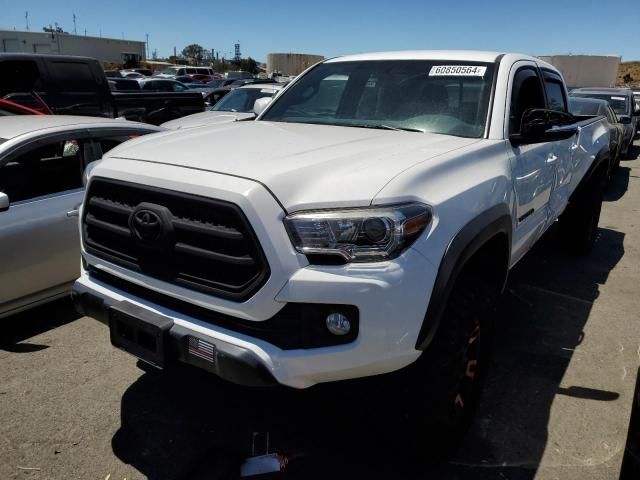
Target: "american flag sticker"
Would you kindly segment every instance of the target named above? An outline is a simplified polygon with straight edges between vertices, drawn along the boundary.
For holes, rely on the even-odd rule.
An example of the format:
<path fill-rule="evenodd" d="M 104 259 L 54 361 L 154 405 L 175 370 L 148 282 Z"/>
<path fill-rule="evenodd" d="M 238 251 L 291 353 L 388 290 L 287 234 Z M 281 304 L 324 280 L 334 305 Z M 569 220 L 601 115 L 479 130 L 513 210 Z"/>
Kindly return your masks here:
<path fill-rule="evenodd" d="M 215 361 L 216 353 L 216 348 L 214 344 L 207 342 L 192 336 L 189 336 L 188 343 L 188 351 L 190 354 L 212 363 L 216 362 Z"/>

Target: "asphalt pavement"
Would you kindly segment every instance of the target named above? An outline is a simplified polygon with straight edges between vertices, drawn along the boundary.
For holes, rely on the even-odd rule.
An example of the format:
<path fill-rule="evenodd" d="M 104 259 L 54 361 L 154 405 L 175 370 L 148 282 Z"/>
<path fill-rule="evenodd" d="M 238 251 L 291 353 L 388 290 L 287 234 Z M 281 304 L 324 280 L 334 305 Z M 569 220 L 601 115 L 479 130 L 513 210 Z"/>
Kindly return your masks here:
<path fill-rule="evenodd" d="M 292 453 L 290 478 L 389 478 L 530 480 L 535 479 L 618 479 L 625 454 L 640 357 L 640 141 L 636 141 L 633 161 L 624 159 L 605 198 L 596 247 L 587 259 L 575 256 L 563 249 L 554 229 L 513 269 L 497 317 L 496 345 L 491 369 L 474 422 L 459 451 L 446 463 L 418 466 L 393 453 L 394 432 L 378 430 L 364 449 L 355 444 L 358 421 L 374 425 L 378 421 L 365 415 L 368 398 L 355 391 L 341 392 L 320 388 L 299 392 L 286 389 L 256 390 L 232 386 L 201 372 L 185 370 L 164 374 L 139 368 L 134 358 L 111 347 L 106 327 L 89 318 L 78 318 L 68 300 L 59 301 L 0 321 L 0 479 L 197 479 L 232 478 L 223 472 L 233 472 L 256 432 L 270 432 L 270 448 Z M 332 420 L 336 411 L 353 413 L 354 421 L 348 427 Z M 632 462 L 636 452 L 630 447 L 624 463 Z M 264 434 L 256 440 L 258 450 L 266 446 Z M 395 394 L 387 389 L 379 392 L 381 399 Z"/>

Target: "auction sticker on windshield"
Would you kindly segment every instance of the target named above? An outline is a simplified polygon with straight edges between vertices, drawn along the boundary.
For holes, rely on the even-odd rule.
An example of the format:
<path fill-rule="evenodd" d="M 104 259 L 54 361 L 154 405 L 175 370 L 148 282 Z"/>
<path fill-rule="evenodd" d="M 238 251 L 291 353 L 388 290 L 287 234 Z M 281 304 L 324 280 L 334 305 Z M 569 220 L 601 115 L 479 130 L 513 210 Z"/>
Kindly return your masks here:
<path fill-rule="evenodd" d="M 439 66 L 432 66 L 428 76 L 476 76 L 483 77 L 486 71 L 487 66 L 476 66 L 454 65 L 437 65 Z"/>

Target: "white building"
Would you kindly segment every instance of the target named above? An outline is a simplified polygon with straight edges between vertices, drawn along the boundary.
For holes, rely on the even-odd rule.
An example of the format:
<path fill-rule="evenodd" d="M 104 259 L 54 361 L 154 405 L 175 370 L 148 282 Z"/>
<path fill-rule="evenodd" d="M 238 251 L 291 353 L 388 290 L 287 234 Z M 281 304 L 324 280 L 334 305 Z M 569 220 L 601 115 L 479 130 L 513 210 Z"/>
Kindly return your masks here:
<path fill-rule="evenodd" d="M 83 56 L 95 58 L 104 63 L 124 63 L 124 54 L 137 56 L 138 60 L 145 60 L 145 42 L 141 41 L 108 38 L 94 37 L 55 32 L 31 32 L 8 30 L 0 30 L 0 52 L 58 54 Z"/>
<path fill-rule="evenodd" d="M 621 61 L 621 56 L 572 55 L 557 55 L 553 56 L 540 56 L 539 58 L 555 66 L 562 74 L 568 87 L 570 88 L 587 87 L 613 87 L 616 85 L 618 69 Z"/>

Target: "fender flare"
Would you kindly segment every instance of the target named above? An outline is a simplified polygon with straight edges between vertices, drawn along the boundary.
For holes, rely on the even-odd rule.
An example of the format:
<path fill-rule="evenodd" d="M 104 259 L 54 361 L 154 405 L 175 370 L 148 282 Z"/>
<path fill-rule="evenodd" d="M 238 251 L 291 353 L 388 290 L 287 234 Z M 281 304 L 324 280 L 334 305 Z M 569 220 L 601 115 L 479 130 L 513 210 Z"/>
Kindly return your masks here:
<path fill-rule="evenodd" d="M 512 231 L 512 219 L 509 207 L 505 204 L 500 204 L 486 210 L 465 225 L 452 239 L 447 248 L 440 264 L 423 323 L 417 338 L 416 345 L 416 350 L 425 350 L 431 342 L 438 328 L 452 290 L 458 276 L 469 259 L 492 238 L 499 234 L 505 234 L 507 238 L 508 250 L 504 260 L 505 275 L 499 291 L 502 291 L 506 282 L 510 255 Z"/>
<path fill-rule="evenodd" d="M 590 183 L 596 172 L 604 162 L 610 162 L 610 153 L 609 146 L 607 145 L 602 147 L 587 170 L 584 176 L 577 186 L 576 188 L 569 198 L 569 204 L 577 198 L 581 193 Z M 608 173 L 612 165 L 608 165 L 606 171 Z"/>

